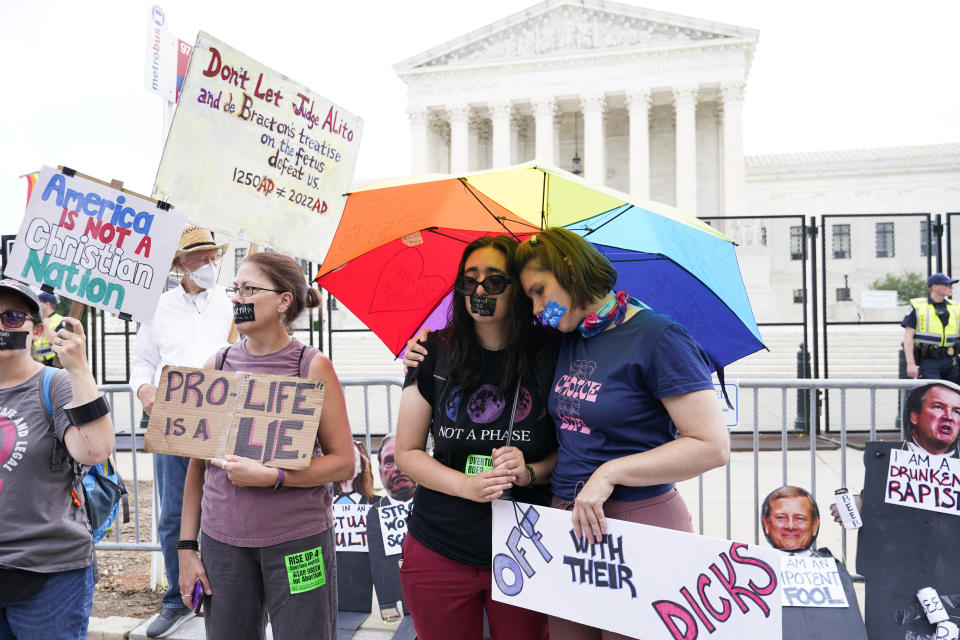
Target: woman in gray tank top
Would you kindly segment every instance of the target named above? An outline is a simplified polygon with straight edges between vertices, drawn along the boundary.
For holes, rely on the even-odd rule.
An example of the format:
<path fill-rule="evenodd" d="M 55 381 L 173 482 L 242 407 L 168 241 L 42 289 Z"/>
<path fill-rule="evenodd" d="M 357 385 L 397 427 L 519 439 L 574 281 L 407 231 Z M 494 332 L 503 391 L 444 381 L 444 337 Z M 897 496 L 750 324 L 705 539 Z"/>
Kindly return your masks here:
<path fill-rule="evenodd" d="M 240 265 L 233 287 L 227 289 L 234 305 L 234 320 L 244 338 L 210 358 L 204 367 L 324 380 L 324 402 L 316 424 L 317 436 L 310 467 L 302 470 L 278 470 L 250 458 L 232 455 L 212 460 L 191 459 L 185 483 L 179 552 L 181 591 L 188 602 L 198 580 L 203 588 L 207 639 L 261 639 L 268 614 L 275 640 L 309 637 L 335 638 L 337 603 L 335 544 L 332 513 L 333 483 L 350 478 L 354 469 L 353 446 L 343 393 L 330 360 L 290 336 L 289 326 L 306 307 L 320 304 L 319 292 L 307 286 L 300 265 L 290 257 L 272 252 L 252 254 Z M 199 530 L 202 558 L 196 551 Z"/>

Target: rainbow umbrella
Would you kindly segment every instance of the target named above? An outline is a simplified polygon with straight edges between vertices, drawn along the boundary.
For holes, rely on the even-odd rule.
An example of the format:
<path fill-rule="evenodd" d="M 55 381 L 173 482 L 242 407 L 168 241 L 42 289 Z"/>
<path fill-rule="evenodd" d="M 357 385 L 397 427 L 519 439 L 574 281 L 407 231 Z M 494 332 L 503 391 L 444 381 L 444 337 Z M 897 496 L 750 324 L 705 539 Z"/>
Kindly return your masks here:
<path fill-rule="evenodd" d="M 505 233 L 522 240 L 548 226 L 563 226 L 585 237 L 612 261 L 621 275 L 617 285 L 655 309 L 675 318 L 704 346 L 717 368 L 764 348 L 742 280 L 732 240 L 696 218 L 665 204 L 637 200 L 607 187 L 592 184 L 568 172 L 536 161 L 511 167 L 461 175 L 427 175 L 373 185 L 350 193 L 333 242 L 315 279 L 349 309 L 397 355 L 421 326 L 442 327 L 463 245 L 480 236 Z"/>

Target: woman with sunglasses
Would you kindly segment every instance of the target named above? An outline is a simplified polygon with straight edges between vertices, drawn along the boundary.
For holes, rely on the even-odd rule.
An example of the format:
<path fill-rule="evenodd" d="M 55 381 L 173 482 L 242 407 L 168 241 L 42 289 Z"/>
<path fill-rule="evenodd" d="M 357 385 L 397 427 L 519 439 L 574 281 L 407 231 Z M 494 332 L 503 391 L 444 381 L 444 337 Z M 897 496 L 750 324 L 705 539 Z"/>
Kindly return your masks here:
<path fill-rule="evenodd" d="M 544 358 L 552 372 L 554 354 L 550 335 L 532 315 L 530 304 L 519 292 L 509 266 L 517 243 L 506 236 L 486 236 L 469 243 L 462 254 L 447 326 L 427 339 L 429 354 L 418 368 L 409 370 L 399 409 L 395 454 L 398 466 L 419 484 L 409 518 L 400 573 L 404 597 L 420 640 L 450 639 L 481 640 L 485 612 L 493 640 L 547 638 L 545 615 L 491 600 L 491 502 L 510 490 L 518 501 L 549 505 L 549 479 L 556 457 L 556 436 L 544 404 L 548 381 L 537 381 L 538 358 Z M 433 457 L 426 453 L 428 433 L 434 441 Z"/>
<path fill-rule="evenodd" d="M 274 637 L 279 640 L 309 637 L 336 638 L 337 578 L 332 508 L 333 483 L 350 478 L 354 468 L 353 445 L 342 388 L 330 360 L 290 336 L 290 325 L 306 307 L 319 306 L 319 292 L 307 286 L 299 263 L 287 256 L 269 251 L 250 255 L 239 267 L 233 287 L 228 289 L 234 306 L 234 321 L 245 338 L 211 357 L 204 367 L 324 380 L 324 406 L 315 427 L 318 433 L 309 468 L 283 471 L 234 454 L 221 459 L 190 461 L 185 484 L 179 550 L 181 592 L 188 603 L 198 579 L 204 591 L 206 637 L 212 639 L 261 639 L 269 613 Z M 324 583 L 296 594 L 288 574 L 290 558 L 321 551 Z M 202 529 L 201 553 L 199 557 L 197 535 Z"/>
<path fill-rule="evenodd" d="M 51 351 L 59 357 L 63 370 L 47 369 L 31 357 L 30 344 L 44 333 L 37 295 L 27 286 L 11 279 L 0 280 L 0 523 L 0 638 L 17 638 L 21 640 L 84 638 L 92 608 L 94 585 L 94 544 L 75 465 L 101 464 L 114 449 L 114 433 L 108 406 L 88 368 L 83 324 L 73 318 L 65 318 L 51 341 Z"/>
<path fill-rule="evenodd" d="M 692 532 L 692 520 L 674 484 L 726 463 L 729 453 L 729 438 L 713 388 L 710 359 L 700 345 L 677 323 L 631 298 L 625 290 L 613 292 L 618 275 L 610 262 L 577 233 L 553 227 L 519 245 L 514 259 L 523 291 L 532 299 L 534 311 L 563 334 L 548 408 L 558 427 L 559 455 L 552 479 L 555 507 L 571 510 L 574 532 L 599 543 L 609 518 Z M 552 640 L 625 637 L 551 616 L 550 631 Z"/>

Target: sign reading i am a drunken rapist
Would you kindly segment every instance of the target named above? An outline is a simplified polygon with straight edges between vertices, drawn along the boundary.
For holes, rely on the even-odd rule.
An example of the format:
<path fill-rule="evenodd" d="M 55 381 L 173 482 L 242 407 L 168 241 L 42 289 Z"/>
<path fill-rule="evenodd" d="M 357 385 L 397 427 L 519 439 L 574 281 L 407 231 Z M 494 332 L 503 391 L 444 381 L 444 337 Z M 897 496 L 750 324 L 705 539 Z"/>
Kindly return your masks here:
<path fill-rule="evenodd" d="M 724 540 L 607 518 L 607 531 L 599 543 L 576 537 L 572 527 L 570 512 L 500 499 L 493 503 L 492 549 L 493 599 L 643 640 L 744 639 L 781 640 L 780 551 Z"/>
<path fill-rule="evenodd" d="M 257 460 L 267 466 L 288 469 L 302 469 L 308 466 L 312 457 L 323 403 L 324 381 L 293 377 L 184 367 L 164 366 L 156 398 L 145 438 L 145 449 L 150 452 L 206 459 L 232 454 Z"/>

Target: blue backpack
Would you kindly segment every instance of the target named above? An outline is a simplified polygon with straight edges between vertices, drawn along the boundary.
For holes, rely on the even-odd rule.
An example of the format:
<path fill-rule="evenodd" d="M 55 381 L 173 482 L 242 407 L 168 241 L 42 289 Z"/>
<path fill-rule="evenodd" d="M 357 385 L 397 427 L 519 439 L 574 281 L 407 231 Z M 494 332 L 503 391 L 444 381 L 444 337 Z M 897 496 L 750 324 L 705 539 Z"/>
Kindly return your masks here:
<path fill-rule="evenodd" d="M 75 504 L 79 506 L 83 504 L 92 528 L 94 542 L 98 542 L 108 535 L 112 533 L 121 503 L 123 507 L 123 523 L 129 522 L 129 511 L 128 492 L 111 455 L 105 462 L 88 467 L 71 460 L 75 477 L 74 488 L 71 493 Z M 50 394 L 50 385 L 55 370 L 49 367 L 44 367 L 41 389 L 44 411 L 53 431 L 53 410 Z M 53 471 L 59 471 L 64 455 L 65 446 L 56 438 L 51 466 Z"/>

